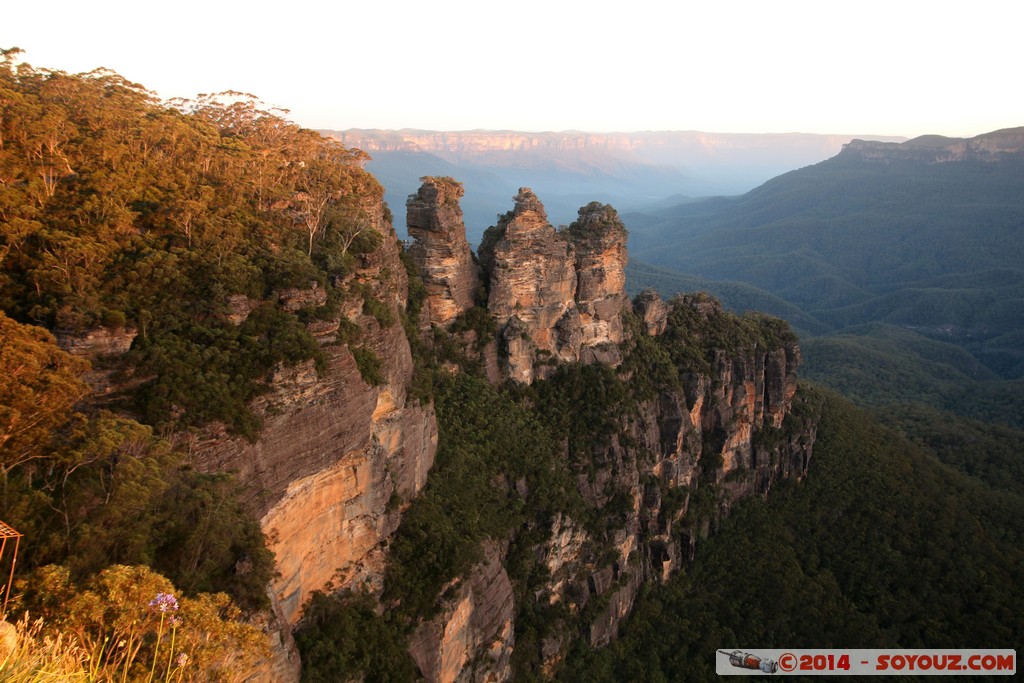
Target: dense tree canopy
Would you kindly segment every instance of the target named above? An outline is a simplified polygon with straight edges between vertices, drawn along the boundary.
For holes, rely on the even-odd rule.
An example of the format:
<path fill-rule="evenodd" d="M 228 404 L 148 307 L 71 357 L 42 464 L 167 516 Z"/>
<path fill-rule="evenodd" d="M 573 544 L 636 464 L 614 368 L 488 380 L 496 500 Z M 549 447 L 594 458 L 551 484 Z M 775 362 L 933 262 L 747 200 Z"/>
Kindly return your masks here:
<path fill-rule="evenodd" d="M 86 364 L 57 348 L 51 334 L 42 328 L 17 323 L 0 312 L 0 468 L 4 476 L 13 468 L 48 454 L 47 446 L 57 432 L 70 421 L 76 403 L 87 395 L 88 389 L 79 377 Z"/>
<path fill-rule="evenodd" d="M 682 681 L 715 680 L 715 651 L 740 647 L 845 648 L 940 647 L 1014 647 L 1020 640 L 1024 627 L 1017 605 L 1023 597 L 1019 577 L 1022 560 L 1021 542 L 1024 497 L 991 489 L 947 466 L 833 394 L 822 395 L 822 417 L 809 474 L 803 483 L 783 485 L 767 500 L 746 500 L 701 549 L 693 566 L 664 585 L 651 589 L 639 600 L 619 642 L 602 651 L 578 646 L 559 676 L 559 681 Z"/>
<path fill-rule="evenodd" d="M 252 438 L 260 428 L 247 403 L 265 387 L 269 371 L 282 363 L 321 359 L 322 352 L 303 322 L 336 310 L 345 296 L 369 298 L 365 291 L 344 286 L 355 256 L 376 247 L 381 188 L 362 167 L 365 156 L 293 124 L 248 95 L 232 92 L 167 103 L 109 70 L 70 74 L 20 64 L 17 49 L 0 53 L 0 475 L 0 517 L 30 538 L 19 555 L 21 607 L 75 629 L 86 648 L 101 641 L 110 625 L 88 620 L 105 609 L 114 620 L 142 607 L 102 593 L 114 578 L 154 590 L 181 592 L 183 602 L 210 616 L 208 628 L 195 622 L 197 639 L 235 628 L 242 612 L 265 607 L 273 562 L 258 524 L 242 503 L 232 476 L 205 474 L 161 435 L 216 420 Z M 93 365 L 60 349 L 55 341 L 86 345 L 93 334 L 132 342 L 127 354 L 91 353 Z M 314 284 L 328 293 L 322 309 L 286 310 L 277 294 L 288 288 L 310 289 Z M 90 371 L 109 377 L 119 390 L 98 405 L 82 377 Z M 54 607 L 60 583 L 72 598 Z"/>
<path fill-rule="evenodd" d="M 76 75 L 18 64 L 16 52 L 5 51 L 0 74 L 0 308 L 15 319 L 74 334 L 99 328 L 136 330 L 138 335 L 127 363 L 136 376 L 151 378 L 139 383 L 131 404 L 150 424 L 197 424 L 215 417 L 252 436 L 257 428 L 244 404 L 259 391 L 262 376 L 278 362 L 316 357 L 316 346 L 293 316 L 264 309 L 243 327 L 229 322 L 231 294 L 259 301 L 284 288 L 324 285 L 350 268 L 351 255 L 375 246 L 377 237 L 368 210 L 383 194 L 379 184 L 361 168 L 366 156 L 291 123 L 244 93 L 229 92 L 165 105 L 140 86 L 104 69 Z"/>

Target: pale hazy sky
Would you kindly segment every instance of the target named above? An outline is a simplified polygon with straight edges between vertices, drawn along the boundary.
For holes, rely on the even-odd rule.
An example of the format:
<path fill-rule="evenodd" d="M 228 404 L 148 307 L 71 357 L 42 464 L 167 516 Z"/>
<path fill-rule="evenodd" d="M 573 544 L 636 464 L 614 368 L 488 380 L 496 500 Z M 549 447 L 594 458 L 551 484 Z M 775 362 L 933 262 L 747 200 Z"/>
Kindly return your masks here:
<path fill-rule="evenodd" d="M 223 1 L 9 0 L 0 13 L 0 47 L 21 47 L 32 65 L 75 72 L 106 66 L 167 98 L 233 89 L 249 92 L 291 111 L 292 120 L 312 128 L 386 128 L 632 131 L 639 130 L 697 130 L 723 132 L 795 132 L 966 136 L 1024 124 L 1024 91 L 1022 87 L 1024 0 L 915 1 L 907 0 L 588 0 L 523 0 L 514 3 L 483 0 L 333 0 Z"/>

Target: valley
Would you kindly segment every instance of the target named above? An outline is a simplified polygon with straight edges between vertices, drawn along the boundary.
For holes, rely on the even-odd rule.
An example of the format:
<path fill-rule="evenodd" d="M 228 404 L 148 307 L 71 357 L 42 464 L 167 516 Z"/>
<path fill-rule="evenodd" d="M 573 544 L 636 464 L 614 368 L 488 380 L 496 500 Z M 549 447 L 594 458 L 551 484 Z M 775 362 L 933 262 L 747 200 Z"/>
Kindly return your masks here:
<path fill-rule="evenodd" d="M 470 243 L 477 243 L 484 229 L 495 221 L 495 206 L 501 206 L 522 186 L 529 186 L 540 194 L 555 226 L 570 224 L 578 207 L 592 200 L 610 204 L 622 212 L 658 204 L 669 206 L 691 198 L 744 192 L 781 173 L 824 160 L 838 152 L 854 135 L 762 134 L 737 134 L 690 131 L 655 131 L 627 133 L 480 131 L 445 132 L 416 130 L 361 130 L 321 131 L 348 146 L 364 150 L 372 156 L 366 167 L 385 185 L 385 199 L 393 206 L 403 206 L 406 196 L 416 191 L 421 176 L 451 176 L 459 179 L 467 190 L 463 205 Z M 867 136 L 871 140 L 890 141 L 902 138 Z"/>

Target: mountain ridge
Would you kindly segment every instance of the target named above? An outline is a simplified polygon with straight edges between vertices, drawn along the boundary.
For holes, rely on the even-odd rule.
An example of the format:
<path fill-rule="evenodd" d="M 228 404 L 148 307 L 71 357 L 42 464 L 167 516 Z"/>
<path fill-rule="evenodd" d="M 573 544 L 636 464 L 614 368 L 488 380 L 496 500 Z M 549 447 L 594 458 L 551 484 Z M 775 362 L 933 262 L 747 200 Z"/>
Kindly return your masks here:
<path fill-rule="evenodd" d="M 555 225 L 570 223 L 579 205 L 592 199 L 613 204 L 621 210 L 644 206 L 681 194 L 688 197 L 741 193 L 783 172 L 818 162 L 838 152 L 857 135 L 709 133 L 697 131 L 652 131 L 629 133 L 470 131 L 351 129 L 320 131 L 324 135 L 367 152 L 372 156 L 367 166 L 384 184 L 388 203 L 400 207 L 407 196 L 417 190 L 419 177 L 449 175 L 462 179 L 467 189 L 463 204 L 470 241 L 475 243 L 495 218 L 491 207 L 499 205 L 520 186 L 529 186 L 545 197 L 545 204 Z M 870 136 L 866 139 L 901 140 L 894 136 Z"/>
<path fill-rule="evenodd" d="M 992 379 L 971 381 L 976 401 L 969 403 L 956 398 L 956 384 L 943 380 L 928 340 L 956 346 L 1005 381 L 1019 381 L 1024 366 L 1024 127 L 995 131 L 968 139 L 922 136 L 896 145 L 894 143 L 851 141 L 838 155 L 814 165 L 779 175 L 742 196 L 702 199 L 645 214 L 627 214 L 635 257 L 655 266 L 688 273 L 689 280 L 740 282 L 756 289 L 730 292 L 739 302 L 758 301 L 777 313 L 787 309 L 780 302 L 756 293 L 758 289 L 780 299 L 800 312 L 786 315 L 809 333 L 807 376 L 861 398 L 908 397 L 916 392 L 901 384 L 911 378 L 936 407 L 1019 426 L 1018 401 L 1006 401 L 1014 392 L 1012 384 L 1004 387 Z M 882 329 L 901 328 L 906 336 L 899 346 Z M 867 368 L 882 359 L 894 372 L 873 373 Z M 672 286 L 671 272 L 645 274 Z M 950 377 L 958 376 L 957 364 L 942 359 Z M 914 371 L 913 357 L 924 371 Z"/>
<path fill-rule="evenodd" d="M 943 163 L 972 159 L 980 161 L 995 162 L 1007 156 L 1024 153 L 1024 127 L 1015 127 L 990 132 L 970 138 L 959 138 L 936 135 L 925 135 L 898 143 L 855 139 L 845 145 L 840 155 L 856 156 L 865 161 L 886 161 L 911 160 L 929 163 Z"/>

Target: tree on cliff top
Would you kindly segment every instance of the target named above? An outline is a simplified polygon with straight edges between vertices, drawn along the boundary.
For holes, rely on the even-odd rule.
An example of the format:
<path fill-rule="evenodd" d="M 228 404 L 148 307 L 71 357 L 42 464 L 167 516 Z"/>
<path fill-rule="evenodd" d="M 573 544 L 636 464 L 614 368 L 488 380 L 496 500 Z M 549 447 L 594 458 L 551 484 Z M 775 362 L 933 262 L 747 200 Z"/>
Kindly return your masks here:
<path fill-rule="evenodd" d="M 141 379 L 127 408 L 156 427 L 175 429 L 218 420 L 250 438 L 259 428 L 246 403 L 264 388 L 266 375 L 276 363 L 315 359 L 319 349 L 292 314 L 264 315 L 256 329 L 245 329 L 230 322 L 232 294 L 263 301 L 282 289 L 308 287 L 313 280 L 328 289 L 352 267 L 351 253 L 363 253 L 378 244 L 370 207 L 379 204 L 384 190 L 362 167 L 367 156 L 298 126 L 246 93 L 227 92 L 164 104 L 140 86 L 104 69 L 74 75 L 16 63 L 17 51 L 6 50 L 0 70 L 0 309 L 13 318 L 76 335 L 113 322 L 140 332 L 126 361 L 128 372 Z M 294 340 L 282 356 L 270 340 Z M 334 292 L 334 306 L 346 292 Z"/>

